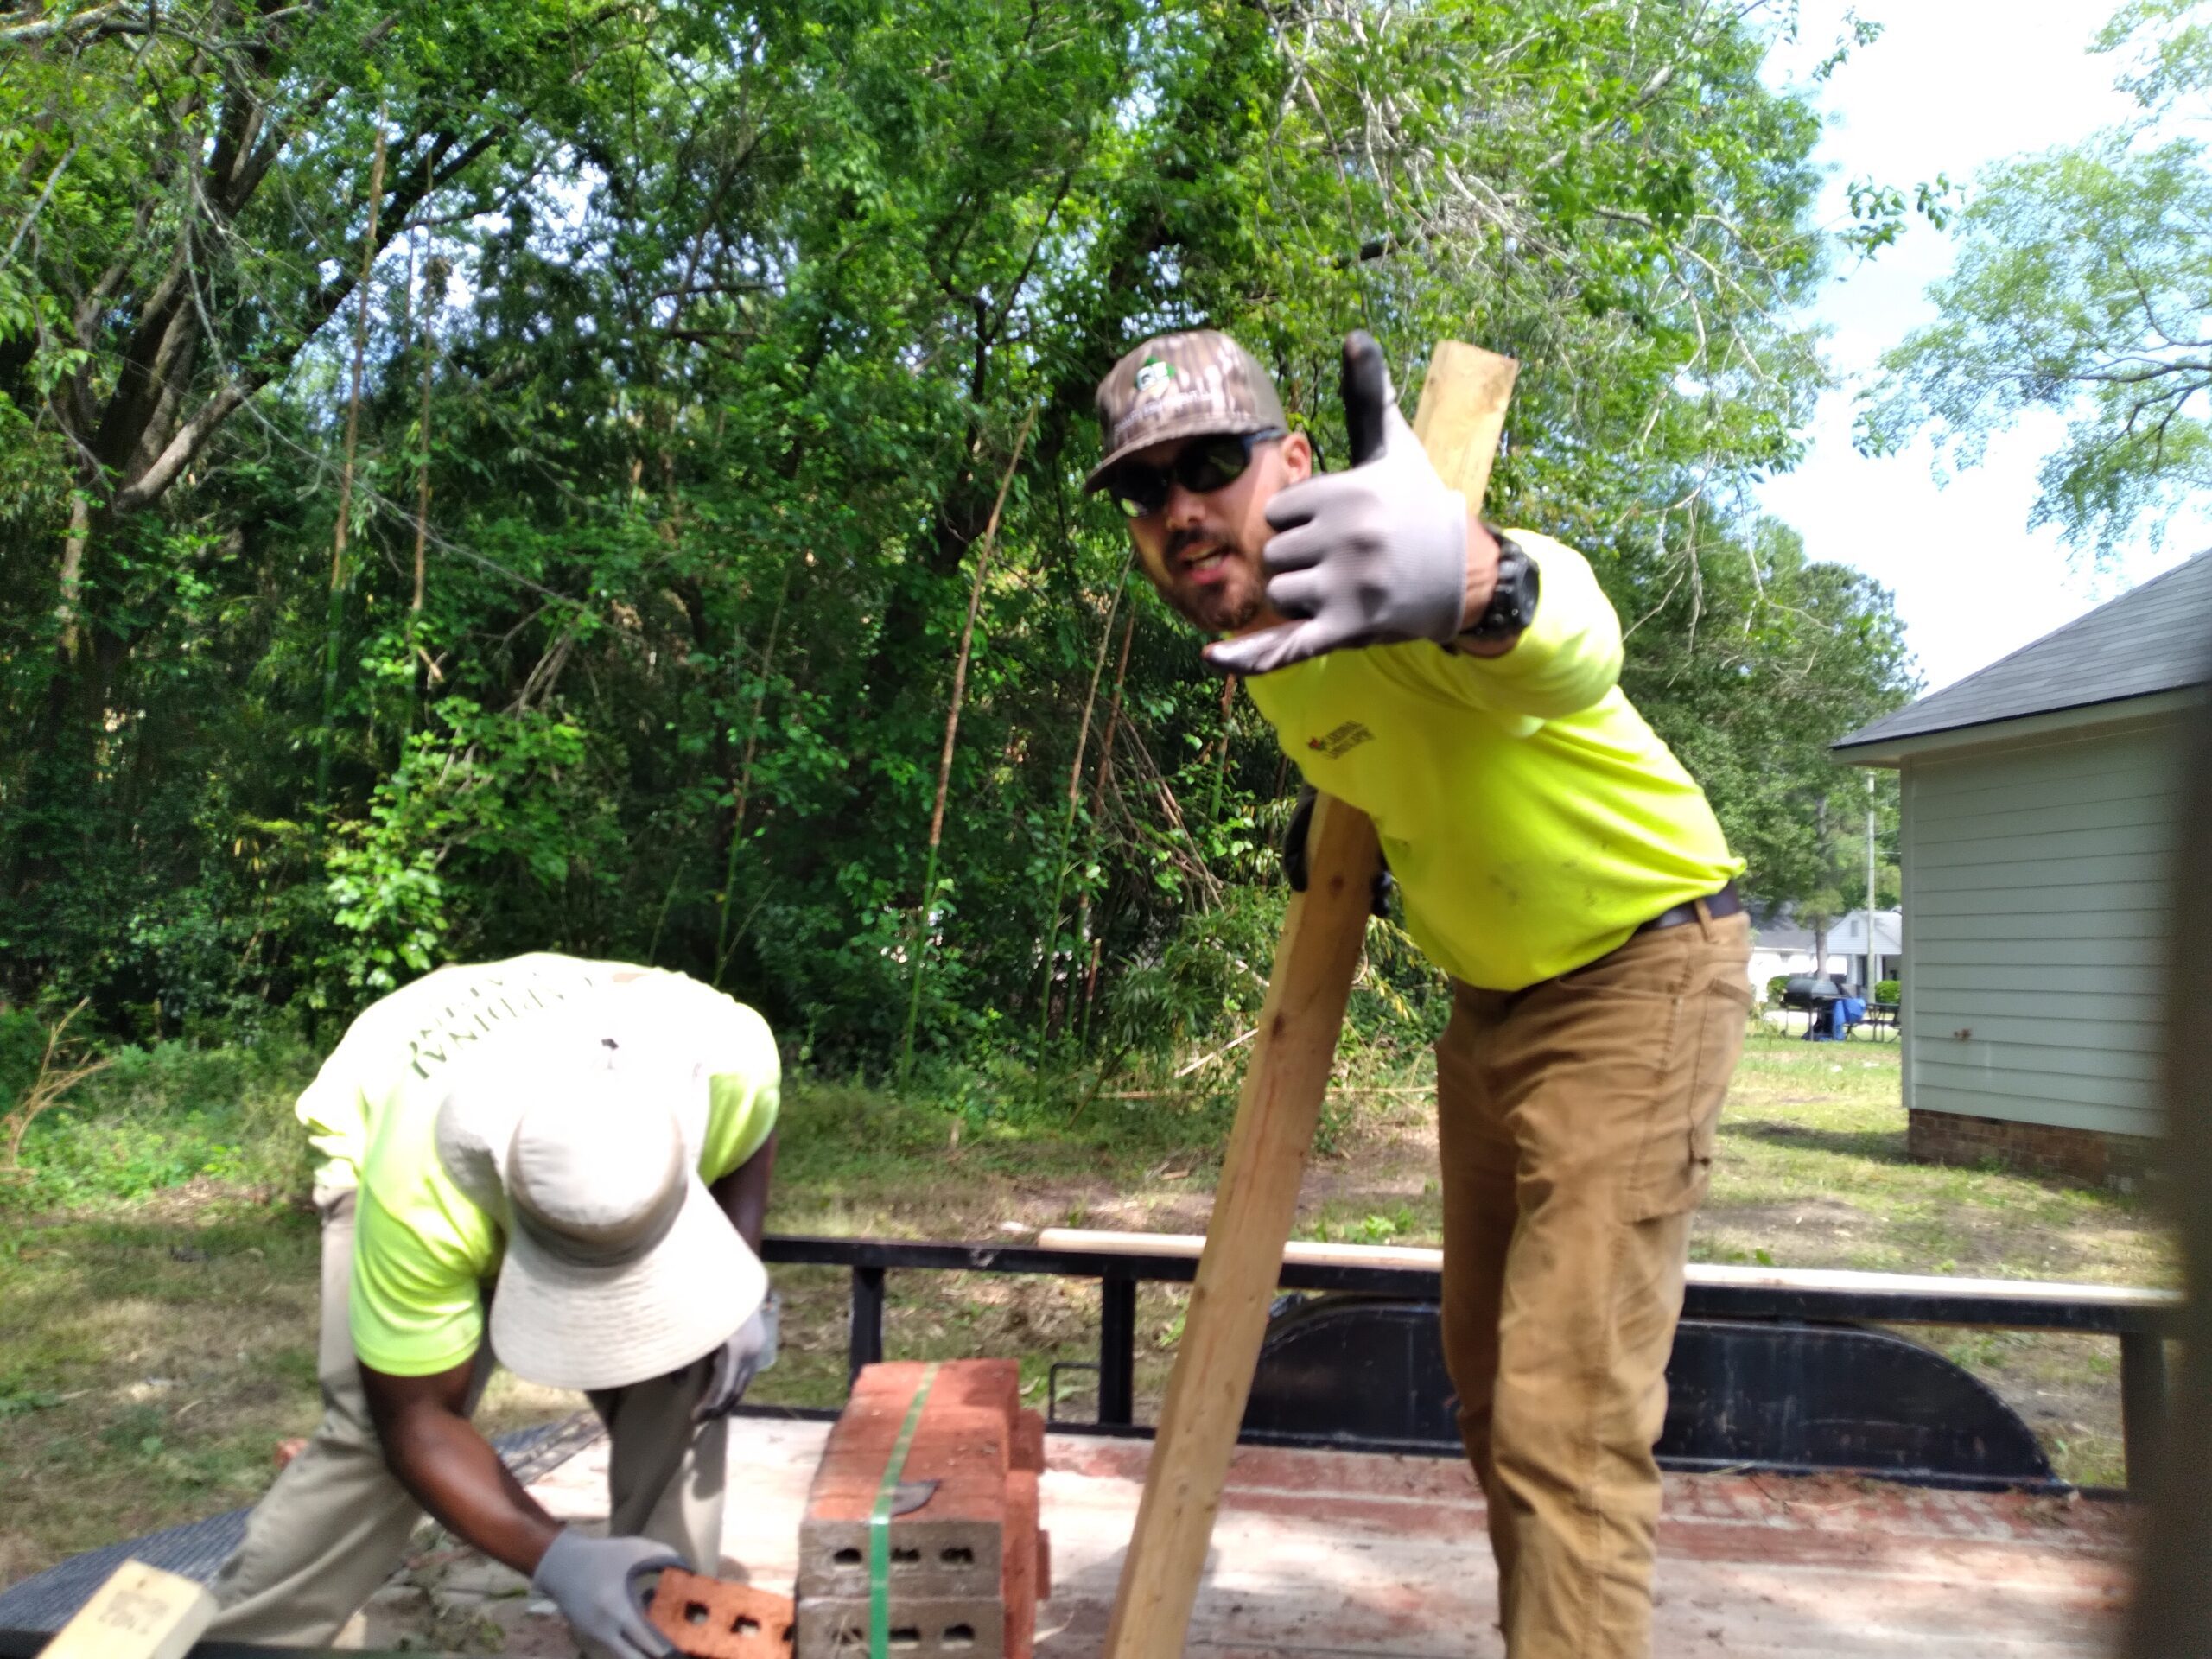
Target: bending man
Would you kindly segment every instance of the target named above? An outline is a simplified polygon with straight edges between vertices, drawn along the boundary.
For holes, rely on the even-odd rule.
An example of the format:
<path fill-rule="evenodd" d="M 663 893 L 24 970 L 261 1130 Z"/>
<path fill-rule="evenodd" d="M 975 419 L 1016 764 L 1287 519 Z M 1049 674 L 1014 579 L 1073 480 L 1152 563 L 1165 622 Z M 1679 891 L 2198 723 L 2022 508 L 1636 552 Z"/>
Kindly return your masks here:
<path fill-rule="evenodd" d="M 353 1025 L 298 1104 L 321 1156 L 315 1197 L 323 1221 L 321 1426 L 251 1515 L 244 1542 L 218 1574 L 215 1638 L 270 1644 L 325 1646 L 397 1566 L 423 1510 L 467 1543 L 524 1573 L 563 1610 L 588 1653 L 642 1659 L 671 1651 L 642 1612 L 641 1575 L 672 1564 L 714 1573 L 720 1559 L 727 1415 L 770 1352 L 773 1313 L 758 1253 L 772 1160 L 780 1071 L 773 1038 L 756 1013 L 681 975 L 549 955 L 437 971 L 371 1006 Z M 496 1356 L 526 1380 L 585 1391 L 612 1435 L 609 1536 L 592 1536 L 556 1522 L 525 1492 L 468 1421 Z"/>
<path fill-rule="evenodd" d="M 1635 1659 L 1649 1652 L 1654 1531 L 1662 1493 L 1653 1450 L 1665 1416 L 1664 1370 L 1681 1302 L 1689 1221 L 1707 1190 L 1717 1115 L 1750 1015 L 1748 932 L 1732 880 L 1740 870 L 1700 788 L 1619 691 L 1620 626 L 1586 561 L 1560 543 L 1528 531 L 1493 532 L 1436 474 L 1395 405 L 1378 349 L 1362 334 L 1345 343 L 1345 403 L 1355 466 L 1322 477 L 1262 366 L 1226 335 L 1205 331 L 1154 338 L 1119 361 L 1098 388 L 1103 456 L 1089 481 L 1121 504 L 1144 570 L 1168 604 L 1219 641 L 1205 650 L 1211 666 L 1239 674 L 1306 780 L 1373 818 L 1414 941 L 1454 980 L 1454 1013 L 1437 1050 L 1445 1239 L 1443 1334 L 1466 1452 L 1486 1495 L 1506 1643 L 1514 1659 Z"/>

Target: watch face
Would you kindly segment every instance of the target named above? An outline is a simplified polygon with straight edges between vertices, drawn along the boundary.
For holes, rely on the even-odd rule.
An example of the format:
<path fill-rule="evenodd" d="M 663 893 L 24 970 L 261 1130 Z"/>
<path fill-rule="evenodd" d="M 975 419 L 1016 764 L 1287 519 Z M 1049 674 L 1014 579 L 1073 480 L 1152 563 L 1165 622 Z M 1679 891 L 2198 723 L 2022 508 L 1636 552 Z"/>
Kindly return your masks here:
<path fill-rule="evenodd" d="M 1493 594 L 1481 617 L 1468 632 L 1478 638 L 1492 638 L 1522 631 L 1532 619 L 1535 598 L 1535 568 L 1524 551 L 1510 539 L 1500 535 L 1500 554 Z"/>
<path fill-rule="evenodd" d="M 1516 549 L 1511 588 L 1512 603 L 1517 626 L 1525 626 L 1530 618 L 1534 605 L 1534 566 L 1524 553 Z"/>
<path fill-rule="evenodd" d="M 1526 552 L 1505 533 L 1484 522 L 1499 549 L 1491 594 L 1481 615 L 1458 637 L 1467 639 L 1491 640 L 1523 632 L 1533 621 L 1539 596 L 1539 571 Z M 1444 647 L 1448 651 L 1454 648 L 1448 641 Z"/>

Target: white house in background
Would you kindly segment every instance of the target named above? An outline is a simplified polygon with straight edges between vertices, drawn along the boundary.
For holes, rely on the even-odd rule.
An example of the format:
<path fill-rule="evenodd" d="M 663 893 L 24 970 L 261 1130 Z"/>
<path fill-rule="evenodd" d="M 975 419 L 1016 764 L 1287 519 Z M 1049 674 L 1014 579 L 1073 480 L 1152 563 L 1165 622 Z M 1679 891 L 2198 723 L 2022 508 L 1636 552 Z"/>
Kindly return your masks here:
<path fill-rule="evenodd" d="M 2202 555 L 1972 676 L 1842 739 L 1834 751 L 1853 764 L 1897 768 L 1902 783 L 1904 1085 L 1913 1156 L 1936 1161 L 2003 1160 L 2102 1180 L 2140 1167 L 2162 1126 L 2157 1085 L 2163 1047 L 2163 995 L 2179 830 L 2182 729 L 2201 717 L 2212 649 L 2212 554 Z"/>
<path fill-rule="evenodd" d="M 1763 989 L 1773 976 L 1821 973 L 1842 975 L 1847 982 L 1870 988 L 1881 980 L 1897 977 L 1902 961 L 1902 916 L 1897 909 L 1875 912 L 1876 971 L 1869 973 L 1864 910 L 1832 920 L 1827 930 L 1826 965 L 1815 967 L 1813 932 L 1785 909 L 1753 927 L 1751 976 L 1755 989 Z"/>

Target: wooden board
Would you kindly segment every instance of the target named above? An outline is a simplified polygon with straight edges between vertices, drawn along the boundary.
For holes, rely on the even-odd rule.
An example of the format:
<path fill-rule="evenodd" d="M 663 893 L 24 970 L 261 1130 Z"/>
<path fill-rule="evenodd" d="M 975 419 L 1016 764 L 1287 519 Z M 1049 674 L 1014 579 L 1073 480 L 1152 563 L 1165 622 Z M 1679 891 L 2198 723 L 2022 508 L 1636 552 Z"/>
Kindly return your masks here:
<path fill-rule="evenodd" d="M 130 1560 L 117 1569 L 42 1650 L 41 1659 L 181 1659 L 213 1621 L 218 1608 L 212 1594 L 194 1580 Z"/>
<path fill-rule="evenodd" d="M 1366 816 L 1325 796 L 1317 802 L 1308 842 L 1309 890 L 1289 905 L 1193 1288 L 1103 1649 L 1107 1659 L 1162 1659 L 1181 1652 L 1265 1329 L 1268 1310 L 1363 938 L 1378 845 Z M 1433 353 L 1414 428 L 1442 477 L 1479 508 L 1517 367 L 1510 359 L 1446 340 Z"/>
<path fill-rule="evenodd" d="M 1435 346 L 1414 420 L 1414 429 L 1433 465 L 1448 486 L 1460 490 L 1479 513 L 1517 372 L 1516 360 L 1463 342 L 1446 340 Z"/>
<path fill-rule="evenodd" d="M 1693 1263 L 1686 1268 L 1688 1284 L 1775 1290 L 1829 1290 L 1971 1299 L 1999 1306 L 2007 1302 L 2063 1300 L 2094 1306 L 2167 1308 L 2183 1306 L 2183 1293 L 2164 1289 L 2065 1281 L 2045 1281 L 1845 1270 Z M 1185 1259 L 1201 1255 L 1205 1241 L 1198 1236 L 1076 1229 L 1046 1229 L 1035 1239 L 1039 1249 L 1081 1253 L 1122 1254 Z M 1288 1266 L 1388 1268 L 1434 1272 L 1441 1269 L 1442 1252 L 1431 1248 L 1291 1241 L 1281 1250 L 1281 1262 Z"/>

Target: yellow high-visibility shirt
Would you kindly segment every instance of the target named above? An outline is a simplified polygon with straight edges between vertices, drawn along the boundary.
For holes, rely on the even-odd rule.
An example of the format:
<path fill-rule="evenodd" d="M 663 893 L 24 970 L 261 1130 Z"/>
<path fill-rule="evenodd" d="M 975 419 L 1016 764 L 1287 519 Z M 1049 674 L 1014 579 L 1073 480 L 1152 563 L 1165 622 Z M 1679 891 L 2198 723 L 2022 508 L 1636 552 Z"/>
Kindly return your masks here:
<path fill-rule="evenodd" d="M 757 1012 L 681 974 L 540 952 L 496 963 L 442 969 L 379 1000 L 356 1019 L 296 1105 L 321 1157 L 315 1184 L 321 1193 L 358 1188 L 349 1323 L 358 1358 L 376 1370 L 400 1376 L 436 1374 L 473 1357 L 483 1337 L 483 1286 L 496 1277 L 505 1253 L 504 1223 L 463 1193 L 436 1150 L 437 1115 L 463 1065 L 496 1079 L 509 1065 L 519 1077 L 554 1044 L 585 1048 L 601 1032 L 649 1037 L 662 1052 L 653 1058 L 707 1076 L 709 1109 L 696 1172 L 709 1185 L 739 1167 L 766 1141 L 778 1118 L 781 1070 L 773 1036 Z"/>
<path fill-rule="evenodd" d="M 1370 816 L 1402 895 L 1408 932 L 1430 958 L 1454 977 L 1482 988 L 1513 991 L 1588 963 L 1622 944 L 1637 925 L 1679 903 L 1713 893 L 1741 871 L 1700 787 L 1618 688 L 1622 639 L 1618 618 L 1583 556 L 1549 537 L 1517 530 L 1510 533 L 1539 569 L 1535 619 L 1507 655 L 1480 659 L 1422 641 L 1335 652 L 1244 683 L 1307 782 Z"/>

